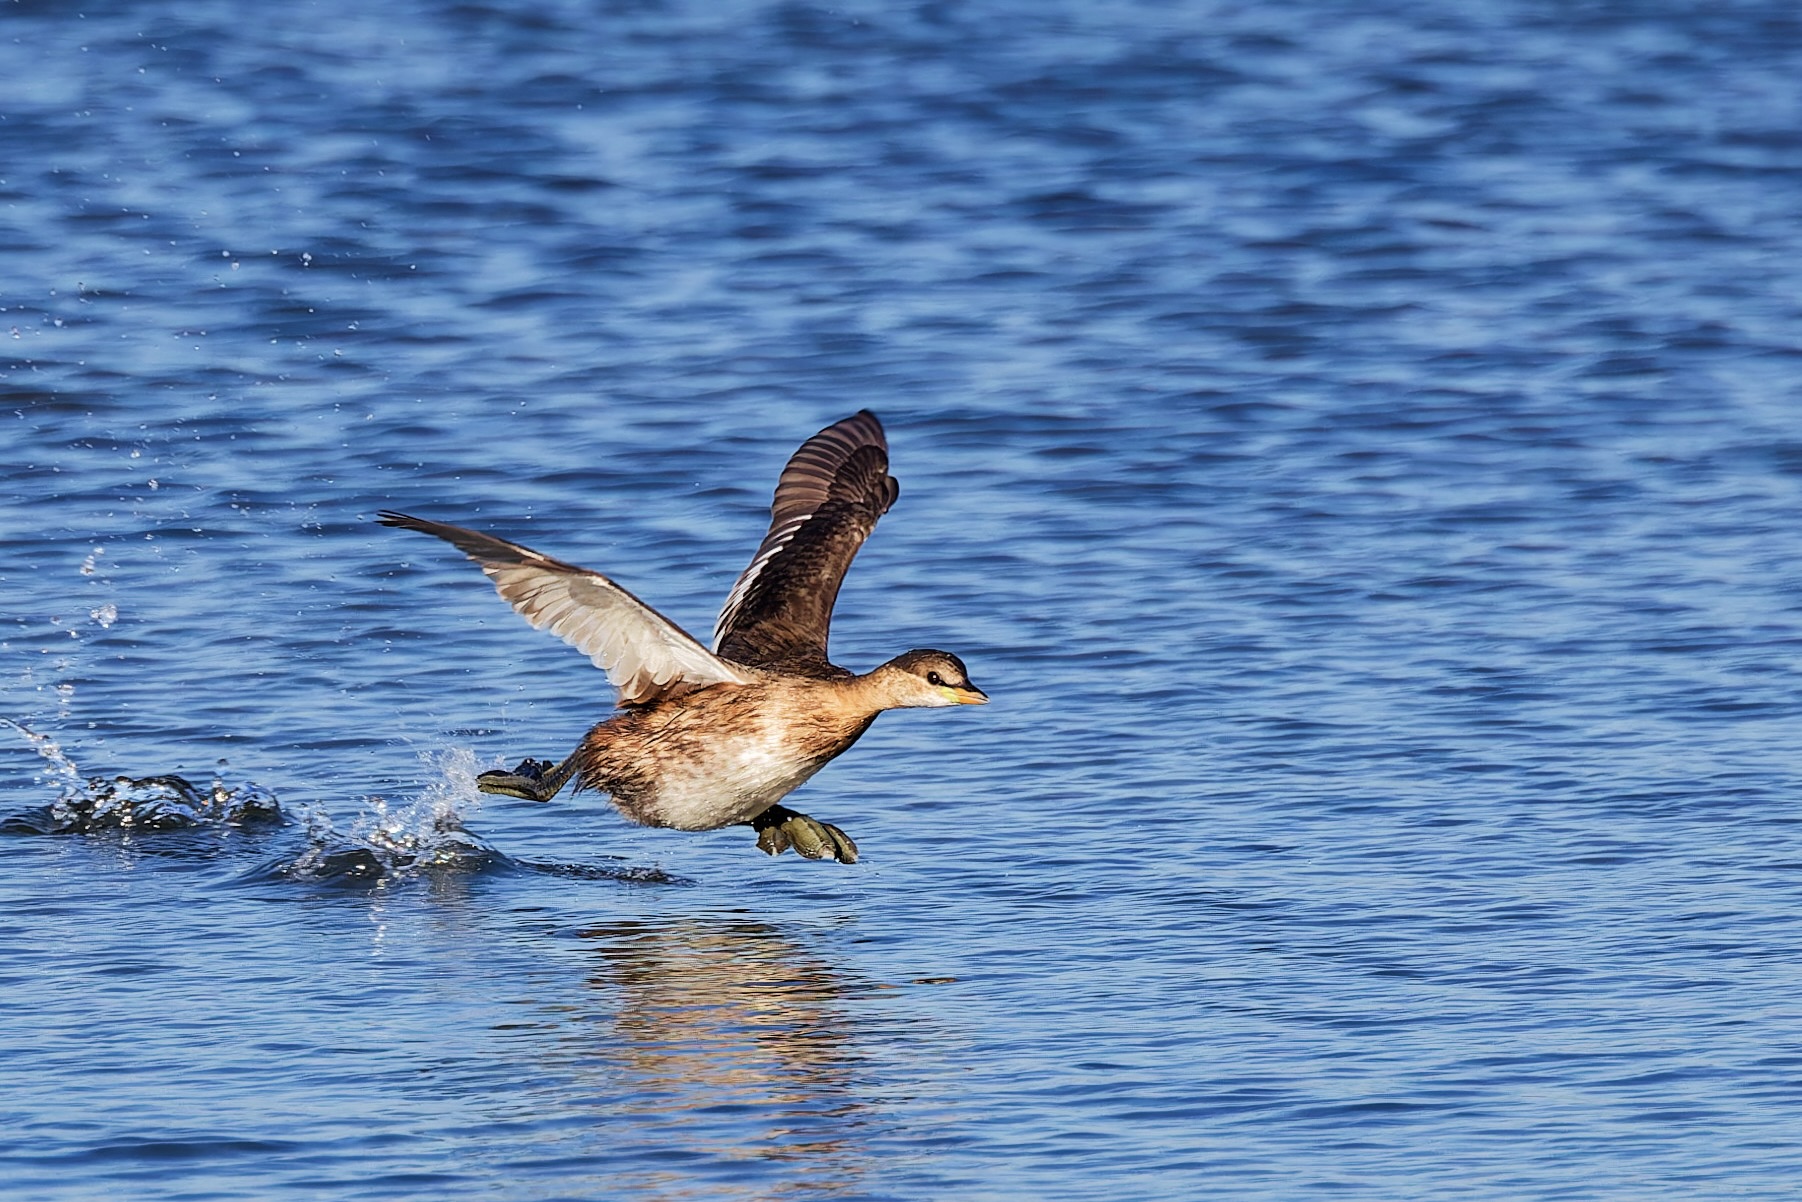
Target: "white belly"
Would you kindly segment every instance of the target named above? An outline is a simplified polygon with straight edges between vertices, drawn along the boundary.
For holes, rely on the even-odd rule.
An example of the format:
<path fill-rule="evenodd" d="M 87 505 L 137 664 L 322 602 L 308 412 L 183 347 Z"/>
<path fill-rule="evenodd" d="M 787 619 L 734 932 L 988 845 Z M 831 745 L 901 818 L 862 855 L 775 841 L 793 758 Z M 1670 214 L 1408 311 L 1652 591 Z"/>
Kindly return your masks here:
<path fill-rule="evenodd" d="M 739 738 L 718 743 L 690 762 L 665 766 L 652 807 L 658 824 L 684 830 L 709 830 L 750 820 L 809 779 L 823 766 L 820 762 L 795 761 L 793 748 L 775 737 Z"/>

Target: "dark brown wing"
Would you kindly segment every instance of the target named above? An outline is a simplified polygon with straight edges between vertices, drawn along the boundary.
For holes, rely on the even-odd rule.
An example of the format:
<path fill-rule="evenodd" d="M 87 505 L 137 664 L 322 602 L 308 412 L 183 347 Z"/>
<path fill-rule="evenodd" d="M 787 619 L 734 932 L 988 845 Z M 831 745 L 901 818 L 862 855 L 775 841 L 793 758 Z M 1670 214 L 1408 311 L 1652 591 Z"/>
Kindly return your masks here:
<path fill-rule="evenodd" d="M 880 421 L 867 409 L 824 429 L 801 445 L 783 470 L 775 492 L 770 528 L 750 563 L 732 588 L 716 624 L 714 651 L 727 660 L 762 667 L 782 664 L 792 670 L 826 669 L 829 622 L 840 584 L 855 554 L 898 495 L 898 482 L 888 474 L 887 446 Z"/>
<path fill-rule="evenodd" d="M 749 676 L 719 659 L 672 622 L 601 574 L 550 558 L 528 548 L 480 532 L 384 510 L 377 517 L 384 525 L 420 531 L 446 540 L 479 565 L 508 603 L 535 627 L 548 630 L 590 657 L 618 690 L 622 705 L 642 704 L 662 696 L 722 682 L 744 683 Z"/>

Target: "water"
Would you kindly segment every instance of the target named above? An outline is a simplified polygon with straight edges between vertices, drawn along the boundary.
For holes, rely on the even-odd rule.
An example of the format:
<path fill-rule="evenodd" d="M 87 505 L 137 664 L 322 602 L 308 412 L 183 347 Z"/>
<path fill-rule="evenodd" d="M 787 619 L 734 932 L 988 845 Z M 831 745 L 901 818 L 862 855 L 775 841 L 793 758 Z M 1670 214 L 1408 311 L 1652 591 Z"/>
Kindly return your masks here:
<path fill-rule="evenodd" d="M 16 1198 L 1643 1199 L 1792 1197 L 1802 1170 L 1801 556 L 1802 22 L 1776 4 L 1260 4 L 297 3 L 257 10 L 199 2 L 6 6 L 0 17 L 1 715 L 0 787 L 0 1182 Z M 858 866 L 763 858 L 746 830 L 690 835 L 633 828 L 588 796 L 538 805 L 475 794 L 475 771 L 565 751 L 606 706 L 603 680 L 574 653 L 522 624 L 451 550 L 371 523 L 387 507 L 484 527 L 603 570 L 700 633 L 758 540 L 775 471 L 804 435 L 865 405 L 887 421 L 903 496 L 856 564 L 839 606 L 834 654 L 861 669 L 913 645 L 958 652 L 993 705 L 891 715 L 795 799 L 858 840 Z M 122 797 L 184 818 L 164 831 L 118 822 Z M 260 822 L 206 799 L 268 796 L 282 817 Z"/>

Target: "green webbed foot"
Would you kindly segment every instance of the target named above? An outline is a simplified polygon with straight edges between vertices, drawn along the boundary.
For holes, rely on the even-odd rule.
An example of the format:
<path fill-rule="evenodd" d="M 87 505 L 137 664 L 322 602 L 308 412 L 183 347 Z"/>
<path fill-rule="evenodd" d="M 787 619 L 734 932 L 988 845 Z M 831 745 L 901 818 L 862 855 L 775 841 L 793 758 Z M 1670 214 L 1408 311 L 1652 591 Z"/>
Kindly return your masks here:
<path fill-rule="evenodd" d="M 858 854 L 855 842 L 840 828 L 778 805 L 770 808 L 752 820 L 750 824 L 758 832 L 757 847 L 773 857 L 792 847 L 801 856 L 810 859 L 832 858 L 847 864 L 856 863 Z"/>

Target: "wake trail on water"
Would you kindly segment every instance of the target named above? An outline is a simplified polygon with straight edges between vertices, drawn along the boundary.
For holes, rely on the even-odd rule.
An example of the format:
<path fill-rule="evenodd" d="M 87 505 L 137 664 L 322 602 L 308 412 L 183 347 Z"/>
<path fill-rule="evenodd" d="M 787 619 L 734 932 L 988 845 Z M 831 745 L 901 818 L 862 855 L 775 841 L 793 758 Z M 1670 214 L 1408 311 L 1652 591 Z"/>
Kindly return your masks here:
<path fill-rule="evenodd" d="M 651 884 L 691 883 L 656 868 L 515 860 L 466 828 L 466 821 L 480 811 L 482 795 L 475 786 L 480 764 L 467 747 L 420 752 L 426 782 L 414 800 L 396 803 L 375 794 L 362 799 L 362 810 L 342 829 L 322 804 L 296 805 L 292 817 L 270 790 L 254 783 L 231 785 L 217 776 L 204 788 L 174 774 L 133 777 L 86 776 L 53 738 L 12 719 L 0 718 L 0 723 L 23 736 L 45 763 L 40 780 L 55 790 L 55 800 L 0 820 L 0 835 L 78 835 L 104 832 L 145 833 L 203 829 L 279 828 L 299 823 L 307 841 L 299 853 L 285 853 L 245 873 L 246 880 L 279 879 L 383 886 L 431 874 L 521 871 L 576 878 Z"/>

